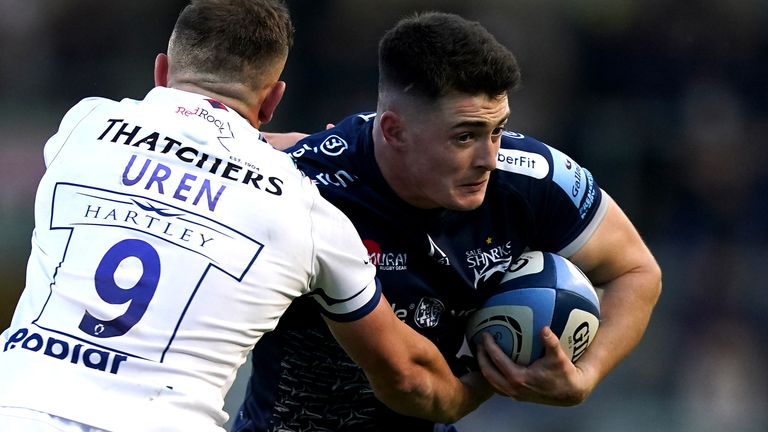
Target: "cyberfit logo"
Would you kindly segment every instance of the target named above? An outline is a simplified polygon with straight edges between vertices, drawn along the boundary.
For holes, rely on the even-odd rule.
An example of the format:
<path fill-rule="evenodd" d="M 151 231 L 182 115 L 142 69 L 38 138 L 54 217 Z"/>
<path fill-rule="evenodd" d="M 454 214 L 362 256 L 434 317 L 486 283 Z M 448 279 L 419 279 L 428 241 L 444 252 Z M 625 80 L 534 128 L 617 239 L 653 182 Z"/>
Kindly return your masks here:
<path fill-rule="evenodd" d="M 531 152 L 527 152 L 519 150 L 502 148 L 498 150 L 497 159 L 497 169 L 510 172 L 521 174 L 535 178 L 540 179 L 544 178 L 549 172 L 549 165 L 545 157 L 539 154 Z"/>
<path fill-rule="evenodd" d="M 380 245 L 376 242 L 372 240 L 362 240 L 368 252 L 371 263 L 375 265 L 379 271 L 398 271 L 407 269 L 407 253 L 401 252 L 383 252 Z"/>
<path fill-rule="evenodd" d="M 347 142 L 342 138 L 336 135 L 330 135 L 319 145 L 313 147 L 306 143 L 303 144 L 299 149 L 292 152 L 291 154 L 294 158 L 298 158 L 302 156 L 308 151 L 317 154 L 318 151 L 333 157 L 338 156 L 344 152 L 348 147 Z"/>
<path fill-rule="evenodd" d="M 493 237 L 487 237 L 485 241 L 487 246 L 471 250 L 465 252 L 467 267 L 473 269 L 475 277 L 474 286 L 476 289 L 479 283 L 484 281 L 491 275 L 499 271 L 504 272 L 510 263 L 512 258 L 512 244 L 509 242 L 497 246 L 493 246 Z"/>

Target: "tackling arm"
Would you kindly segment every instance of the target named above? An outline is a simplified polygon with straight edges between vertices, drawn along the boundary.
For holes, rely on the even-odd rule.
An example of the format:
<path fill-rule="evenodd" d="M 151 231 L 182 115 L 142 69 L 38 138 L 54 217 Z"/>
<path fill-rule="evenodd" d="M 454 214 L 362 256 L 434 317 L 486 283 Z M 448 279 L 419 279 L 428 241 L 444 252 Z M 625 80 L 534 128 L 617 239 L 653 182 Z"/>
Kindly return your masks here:
<path fill-rule="evenodd" d="M 297 132 L 280 133 L 278 132 L 269 132 L 261 131 L 264 137 L 273 148 L 283 151 L 293 146 L 302 139 L 308 136 L 308 134 Z M 326 126 L 326 130 L 335 126 L 329 122 Z"/>
<path fill-rule="evenodd" d="M 288 149 L 307 136 L 307 134 L 296 132 L 284 133 L 266 132 L 262 132 L 262 134 L 268 143 L 274 148 L 282 151 Z"/>
<path fill-rule="evenodd" d="M 394 314 L 386 299 L 382 296 L 377 307 L 369 314 L 357 321 L 346 323 L 335 322 L 325 318 L 333 334 L 350 356 L 364 371 L 377 397 L 390 408 L 402 414 L 445 423 L 454 422 L 475 409 L 493 393 L 492 388 L 482 380 L 470 381 L 472 377 L 462 381 L 455 377 L 435 345 L 402 322 Z"/>

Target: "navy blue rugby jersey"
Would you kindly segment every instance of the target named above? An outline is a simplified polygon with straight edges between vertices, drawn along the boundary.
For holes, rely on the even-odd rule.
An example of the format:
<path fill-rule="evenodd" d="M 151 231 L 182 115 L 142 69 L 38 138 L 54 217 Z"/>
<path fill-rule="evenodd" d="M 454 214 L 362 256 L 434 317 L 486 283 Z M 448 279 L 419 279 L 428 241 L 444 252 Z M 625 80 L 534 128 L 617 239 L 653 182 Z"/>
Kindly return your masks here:
<path fill-rule="evenodd" d="M 551 251 L 568 257 L 587 241 L 604 216 L 607 201 L 588 171 L 556 149 L 518 133 L 504 132 L 495 170 L 491 175 L 484 204 L 473 211 L 421 210 L 407 204 L 387 185 L 375 161 L 372 137 L 373 113 L 350 116 L 331 129 L 309 136 L 288 150 L 302 171 L 316 183 L 324 197 L 342 210 L 354 223 L 366 245 L 384 293 L 397 316 L 437 345 L 457 375 L 463 374 L 472 363 L 464 337 L 467 316 L 488 296 L 483 283 L 490 274 L 505 268 L 525 249 Z M 362 371 L 352 362 L 331 336 L 312 301 L 301 299 L 290 307 L 274 331 L 263 336 L 253 352 L 254 368 L 245 402 L 235 422 L 235 431 L 389 431 L 394 430 L 433 431 L 433 423 L 397 414 L 376 400 Z"/>

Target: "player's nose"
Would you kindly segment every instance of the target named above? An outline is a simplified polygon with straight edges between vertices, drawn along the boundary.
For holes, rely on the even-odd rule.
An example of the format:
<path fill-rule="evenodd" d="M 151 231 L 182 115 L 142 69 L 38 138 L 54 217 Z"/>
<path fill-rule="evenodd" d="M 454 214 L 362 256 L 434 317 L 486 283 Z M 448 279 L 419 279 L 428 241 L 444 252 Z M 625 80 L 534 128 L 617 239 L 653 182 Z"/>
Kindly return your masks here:
<path fill-rule="evenodd" d="M 490 171 L 496 168 L 496 161 L 499 148 L 499 141 L 494 139 L 490 136 L 489 136 L 478 144 L 475 156 L 475 166 Z"/>

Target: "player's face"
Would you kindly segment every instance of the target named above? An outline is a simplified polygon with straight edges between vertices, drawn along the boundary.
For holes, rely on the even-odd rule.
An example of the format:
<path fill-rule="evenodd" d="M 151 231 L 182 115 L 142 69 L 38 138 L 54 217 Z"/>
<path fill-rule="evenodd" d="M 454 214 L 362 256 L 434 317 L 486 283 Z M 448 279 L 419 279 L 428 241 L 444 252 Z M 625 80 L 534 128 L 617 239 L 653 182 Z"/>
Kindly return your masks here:
<path fill-rule="evenodd" d="M 471 210 L 480 206 L 484 199 L 491 170 L 495 169 L 502 132 L 509 115 L 508 101 L 506 94 L 493 98 L 482 95 L 452 94 L 441 99 L 438 104 L 405 121 L 405 137 L 408 144 L 403 169 L 408 171 L 414 194 L 409 201 L 421 208 L 446 208 L 456 210 Z"/>

